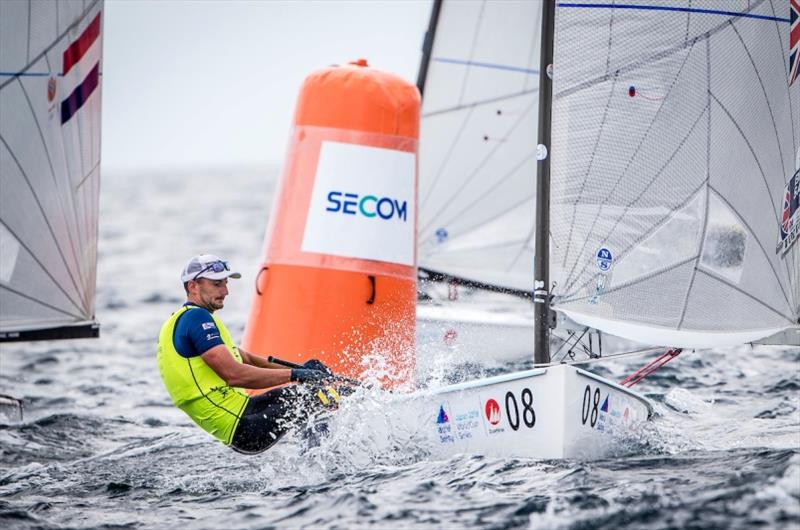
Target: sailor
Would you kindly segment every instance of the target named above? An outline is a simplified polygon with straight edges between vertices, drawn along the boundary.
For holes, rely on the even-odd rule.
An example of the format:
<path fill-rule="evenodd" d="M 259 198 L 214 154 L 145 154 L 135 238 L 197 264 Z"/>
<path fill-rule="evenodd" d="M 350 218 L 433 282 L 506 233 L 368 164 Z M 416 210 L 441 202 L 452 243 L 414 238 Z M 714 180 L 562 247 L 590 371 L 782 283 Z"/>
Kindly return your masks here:
<path fill-rule="evenodd" d="M 227 329 L 215 312 L 223 308 L 229 278 L 241 278 L 241 273 L 231 271 L 228 262 L 210 254 L 193 256 L 183 269 L 181 277 L 188 300 L 166 320 L 160 331 L 157 358 L 162 380 L 175 405 L 189 415 L 198 425 L 230 447 L 240 452 L 254 454 L 268 449 L 293 427 L 306 422 L 310 416 L 327 408 L 334 408 L 338 402 L 338 393 L 330 384 L 334 375 L 322 362 L 313 359 L 298 368 L 289 369 L 237 347 Z M 257 396 L 249 396 L 244 389 L 279 387 Z"/>

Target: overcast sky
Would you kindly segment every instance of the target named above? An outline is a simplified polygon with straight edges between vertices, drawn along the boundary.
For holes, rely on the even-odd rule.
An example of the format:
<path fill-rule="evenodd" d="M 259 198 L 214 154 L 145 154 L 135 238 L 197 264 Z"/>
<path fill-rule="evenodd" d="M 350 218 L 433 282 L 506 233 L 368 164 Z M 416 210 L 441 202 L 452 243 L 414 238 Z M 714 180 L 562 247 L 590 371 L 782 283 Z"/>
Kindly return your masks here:
<path fill-rule="evenodd" d="M 316 69 L 364 57 L 373 66 L 399 75 L 415 83 L 423 40 L 432 4 L 431 0 L 295 1 L 263 0 L 244 1 L 202 0 L 106 0 L 104 37 L 102 161 L 105 175 L 160 169 L 275 168 L 282 164 L 298 90 L 304 78 Z"/>

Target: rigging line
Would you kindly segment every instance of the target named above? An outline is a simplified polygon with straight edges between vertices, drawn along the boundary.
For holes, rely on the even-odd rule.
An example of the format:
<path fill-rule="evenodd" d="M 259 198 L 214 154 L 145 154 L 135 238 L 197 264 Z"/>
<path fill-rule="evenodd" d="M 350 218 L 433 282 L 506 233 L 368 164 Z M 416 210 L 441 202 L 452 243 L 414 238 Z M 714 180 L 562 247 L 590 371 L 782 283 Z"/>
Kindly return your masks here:
<path fill-rule="evenodd" d="M 24 241 L 21 240 L 17 234 L 9 227 L 7 223 L 0 219 L 0 223 L 14 236 L 20 246 L 25 249 L 32 258 L 39 266 L 44 273 L 49 277 L 58 289 L 63 293 L 66 298 L 79 312 L 84 311 L 84 308 L 80 307 L 63 288 L 59 282 L 55 279 L 47 268 L 43 266 L 43 265 L 37 257 L 27 245 Z"/>
<path fill-rule="evenodd" d="M 655 347 L 612 354 L 603 355 L 602 357 L 581 359 L 582 360 L 571 360 L 569 361 L 563 360 L 557 363 L 552 363 L 543 366 L 555 366 L 563 364 L 570 365 L 579 365 L 598 362 L 605 362 L 613 358 L 620 358 L 634 356 L 644 355 L 663 351 L 663 346 L 659 347 Z"/>
<path fill-rule="evenodd" d="M 737 18 L 747 18 L 770 21 L 788 22 L 788 19 L 750 13 L 752 10 L 762 2 L 757 3 L 748 8 L 748 12 L 739 12 L 698 8 L 693 8 L 673 6 L 664 6 L 633 4 L 607 4 L 585 3 L 559 2 L 558 7 L 563 8 L 603 8 L 659 11 L 697 13 L 698 14 L 719 15 Z"/>
<path fill-rule="evenodd" d="M 89 7 L 84 9 L 83 13 L 59 35 L 56 38 L 51 45 L 47 47 L 38 55 L 20 70 L 20 72 L 15 73 L 12 77 L 0 84 L 0 90 L 24 73 L 43 57 L 64 38 L 73 28 L 77 26 L 86 19 L 87 15 L 102 0 L 94 0 Z M 55 2 L 56 6 L 58 10 L 58 2 Z"/>
<path fill-rule="evenodd" d="M 458 104 L 451 107 L 444 108 L 437 110 L 420 114 L 422 119 L 448 113 L 468 109 L 473 109 L 480 106 L 503 101 L 535 93 L 538 93 L 538 86 L 533 88 L 523 90 L 518 92 L 502 95 L 480 100 L 467 104 Z"/>
<path fill-rule="evenodd" d="M 0 288 L 8 291 L 42 306 L 57 312 L 77 319 L 80 321 L 90 321 L 84 314 L 76 314 L 69 312 L 29 295 L 23 293 L 4 284 L 0 284 Z"/>
<path fill-rule="evenodd" d="M 40 211 L 47 227 L 52 237 L 63 264 L 76 291 L 80 294 L 80 290 L 70 269 L 66 262 L 66 260 L 52 227 L 36 192 L 30 182 L 29 178 L 17 159 L 16 156 L 10 148 L 1 134 L 0 140 L 16 164 L 21 174 L 25 180 Z M 9 230 L 26 249 L 34 259 L 42 268 L 71 302 L 76 305 L 76 308 L 81 309 L 62 287 L 50 274 L 48 270 L 44 267 L 35 255 L 9 227 Z M 3 223 L 7 228 L 7 224 Z"/>
<path fill-rule="evenodd" d="M 729 21 L 726 20 L 717 26 L 694 37 L 687 43 L 682 43 L 677 45 L 619 67 L 615 71 L 616 74 L 624 74 L 652 64 L 676 53 L 686 48 L 694 46 L 697 41 L 709 39 L 719 32 L 727 28 Z M 554 101 L 571 95 L 577 92 L 590 88 L 594 85 L 608 81 L 608 73 L 594 78 L 565 89 L 553 95 Z M 752 6 L 751 10 L 764 2 L 762 0 Z"/>
<path fill-rule="evenodd" d="M 46 142 L 37 116 L 29 96 L 23 84 L 19 80 L 19 84 L 26 99 L 30 111 L 37 129 L 49 165 L 54 186 L 54 190 L 58 191 L 59 189 L 51 156 Z M 70 225 L 67 221 L 66 214 L 61 200 L 62 196 L 61 193 L 56 193 L 57 201 L 61 215 L 64 221 L 64 226 L 67 232 L 70 248 L 72 252 L 73 264 L 80 278 L 81 282 L 85 282 L 80 265 L 77 261 L 77 254 Z M 82 301 L 87 309 L 89 306 L 87 299 L 83 298 L 85 292 L 78 290 Z M 73 216 L 75 221 L 75 225 L 77 228 L 77 218 Z M 66 261 L 64 265 L 68 268 Z"/>
<path fill-rule="evenodd" d="M 467 187 L 478 175 L 483 168 L 502 147 L 502 143 L 497 143 L 485 156 L 482 161 L 478 164 L 468 177 L 462 182 L 458 191 L 451 197 L 451 201 L 460 195 Z M 531 101 L 531 104 L 525 112 L 520 114 L 515 123 L 512 124 L 505 136 L 507 137 L 517 129 L 535 105 Z M 433 220 L 437 218 L 448 208 L 449 204 L 445 204 L 436 212 L 429 217 Z"/>
<path fill-rule="evenodd" d="M 455 212 L 445 221 L 441 221 L 439 217 L 455 200 L 445 204 L 435 215 L 431 216 L 429 221 L 421 227 L 421 231 L 425 231 L 430 229 L 433 223 L 440 226 L 446 226 L 458 219 L 464 214 L 469 211 L 479 202 L 490 196 L 493 192 L 500 193 L 500 184 L 516 173 L 528 163 L 535 159 L 535 149 L 524 155 L 518 163 L 498 179 L 491 182 L 491 186 L 490 190 L 482 194 L 470 203 L 462 206 L 461 209 Z M 530 195 L 526 195 L 519 200 L 509 205 L 506 209 L 490 217 L 483 217 L 472 224 L 467 226 L 464 230 L 471 230 L 477 228 L 486 223 L 493 221 L 502 217 L 512 210 L 526 203 L 535 198 L 535 190 Z M 459 190 L 451 197 L 453 199 L 461 194 L 467 185 L 466 181 Z"/>
<path fill-rule="evenodd" d="M 671 163 L 674 158 L 682 149 L 686 142 L 700 122 L 707 109 L 704 109 L 692 125 L 687 133 L 673 151 L 661 167 L 650 179 L 646 186 L 641 190 L 637 196 L 628 201 L 621 213 L 617 217 L 613 225 L 606 231 L 605 235 L 600 238 L 601 244 L 605 244 L 627 214 L 628 210 L 642 198 L 654 184 L 660 180 L 662 174 Z M 573 278 L 567 285 L 566 289 L 570 290 L 578 279 L 579 274 L 572 275 L 577 266 L 578 260 L 576 260 L 568 277 Z M 583 255 L 590 239 L 587 238 L 578 255 Z M 670 205 L 670 210 L 673 210 L 683 202 L 683 200 L 674 205 Z M 688 195 L 690 197 L 697 193 L 698 188 L 694 188 Z M 629 245 L 623 252 L 629 251 L 638 241 Z M 579 272 L 582 273 L 590 265 L 586 264 Z M 594 227 L 599 215 L 596 215 L 592 226 Z M 706 182 L 701 182 L 700 187 L 704 186 Z M 670 216 L 671 212 L 665 215 Z M 600 210 L 604 207 L 601 205 Z"/>

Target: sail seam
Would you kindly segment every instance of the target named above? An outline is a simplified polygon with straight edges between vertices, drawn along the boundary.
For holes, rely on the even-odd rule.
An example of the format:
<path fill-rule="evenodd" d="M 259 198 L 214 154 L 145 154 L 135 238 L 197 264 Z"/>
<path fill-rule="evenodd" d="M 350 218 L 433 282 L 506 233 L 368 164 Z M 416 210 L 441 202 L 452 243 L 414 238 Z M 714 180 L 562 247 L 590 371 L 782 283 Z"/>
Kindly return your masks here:
<path fill-rule="evenodd" d="M 484 11 L 486 4 L 486 0 L 482 0 L 480 10 L 476 22 L 476 26 L 471 45 L 469 55 L 470 61 L 474 56 L 475 50 L 477 43 Z M 459 104 L 462 102 L 466 89 L 467 82 L 470 76 L 471 69 L 467 68 L 461 84 L 461 87 L 458 99 Z"/>
<path fill-rule="evenodd" d="M 738 123 L 723 104 L 712 93 L 710 97 L 715 101 L 728 117 L 745 143 L 760 173 L 762 182 L 767 191 L 768 196 L 767 199 L 771 206 L 773 206 L 773 214 L 775 217 L 775 227 L 778 227 L 780 223 L 769 193 L 769 185 L 766 179 L 766 175 L 758 157 L 749 140 L 744 133 Z M 770 258 L 757 236 L 755 231 L 752 231 L 749 226 L 745 223 L 748 229 L 754 236 L 777 278 L 777 272 L 775 271 Z M 726 199 L 725 204 L 733 211 L 739 213 Z M 716 190 L 714 190 L 721 198 L 723 196 Z M 782 283 L 781 287 L 783 291 Z"/>
<path fill-rule="evenodd" d="M 492 103 L 495 103 L 535 93 L 538 93 L 538 86 L 533 88 L 514 93 L 494 97 L 473 102 L 468 104 L 458 105 L 424 113 L 420 117 L 424 119 L 442 114 L 468 109 L 473 109 L 476 107 Z"/>
<path fill-rule="evenodd" d="M 680 68 L 678 69 L 666 94 L 649 124 L 647 131 L 643 134 L 636 148 L 628 159 L 625 167 L 609 192 L 601 202 L 592 224 L 595 225 L 608 199 L 612 197 L 626 176 L 634 160 L 638 155 L 646 140 L 650 135 L 656 122 L 662 113 L 665 104 L 683 71 L 691 54 L 691 48 L 686 54 Z M 685 143 L 687 139 L 692 133 L 707 109 L 704 108 L 683 138 L 664 164 L 653 177 L 638 196 L 629 201 L 622 213 L 618 216 L 614 225 L 601 239 L 604 244 L 616 228 L 631 206 L 636 203 L 657 180 Z M 570 290 L 578 279 L 576 272 L 579 260 L 575 260 L 567 278 L 575 278 L 566 285 L 565 289 Z M 586 238 L 578 255 L 583 255 L 588 244 L 588 238 Z M 695 189 L 692 194 L 696 193 Z"/>
<path fill-rule="evenodd" d="M 461 187 L 458 192 L 451 197 L 451 200 L 460 195 L 475 178 L 476 178 L 486 165 L 494 156 L 501 147 L 502 143 L 498 143 L 493 148 L 475 168 L 467 178 L 461 183 Z M 504 136 L 506 137 L 519 127 L 534 106 L 533 102 L 528 107 L 510 127 L 506 132 Z M 447 208 L 449 204 L 446 204 L 430 217 L 431 222 L 440 216 Z M 430 222 L 423 227 L 423 229 L 429 228 Z"/>
<path fill-rule="evenodd" d="M 791 306 L 791 303 L 778 274 L 770 257 L 770 255 L 762 244 L 762 242 L 755 235 L 756 233 L 747 222 L 737 214 L 737 218 L 754 237 L 756 244 L 761 251 L 770 267 L 776 281 L 780 287 L 785 300 L 788 306 Z M 730 203 L 719 191 L 715 189 L 713 185 L 709 185 L 708 188 L 715 193 L 718 199 L 724 203 L 730 210 L 736 212 L 735 208 Z"/>
<path fill-rule="evenodd" d="M 606 243 L 610 235 L 613 234 L 619 224 L 626 215 L 629 209 L 644 196 L 651 186 L 660 179 L 662 173 L 669 165 L 691 135 L 703 116 L 709 110 L 704 108 L 687 133 L 662 166 L 653 176 L 648 183 L 637 196 L 631 199 L 617 218 L 614 224 L 600 240 L 602 245 Z M 641 238 L 628 245 L 621 253 L 621 257 L 623 256 L 641 240 Z M 571 290 L 580 276 L 576 274 L 573 279 L 567 286 L 567 290 Z M 694 196 L 705 183 L 702 183 L 690 193 L 688 197 Z M 657 226 L 673 214 L 669 213 L 652 226 Z M 581 250 L 582 255 L 588 243 L 588 237 Z M 676 205 L 670 205 L 670 210 L 674 209 Z M 588 265 L 583 265 L 582 273 Z M 571 274 L 575 269 L 574 265 Z"/>
<path fill-rule="evenodd" d="M 494 185 L 492 189 L 482 194 L 470 203 L 463 206 L 460 210 L 455 212 L 441 224 L 445 226 L 456 220 L 466 212 L 473 208 L 476 204 L 485 199 L 498 189 L 500 184 L 504 182 L 509 177 L 514 174 L 528 162 L 535 154 L 533 151 L 525 155 L 515 166 L 504 175 L 493 182 Z M 512 204 L 504 211 L 499 212 L 497 215 L 479 220 L 474 223 L 463 228 L 462 232 L 466 232 L 486 223 L 497 219 L 501 217 L 511 210 L 531 200 L 536 195 L 532 194 L 524 197 L 519 201 Z M 444 211 L 444 208 L 437 213 L 436 218 Z M 423 229 L 428 229 L 430 225 L 426 225 Z"/>
<path fill-rule="evenodd" d="M 13 73 L 11 78 L 0 84 L 0 90 L 15 80 L 23 74 L 44 56 L 63 39 L 65 35 L 84 20 L 88 13 L 102 0 L 94 0 L 90 6 L 84 10 L 82 14 L 59 35 L 57 37 L 55 41 L 32 60 L 31 60 L 18 72 Z M 57 10 L 58 8 L 58 2 L 55 2 Z"/>
<path fill-rule="evenodd" d="M 746 45 L 735 25 L 731 21 L 731 27 L 739 40 L 749 60 L 762 92 L 763 98 L 769 112 L 771 124 L 775 134 L 776 144 L 778 150 L 782 169 L 785 175 L 786 173 L 785 162 L 781 145 L 780 138 L 777 128 L 774 115 L 766 89 L 764 86 L 763 80 L 754 61 L 749 49 Z M 768 194 L 769 192 L 769 187 L 767 186 Z M 765 185 L 767 184 L 765 180 Z"/>
<path fill-rule="evenodd" d="M 0 141 L 8 151 L 26 182 L 43 217 L 63 263 L 68 273 L 73 285 L 78 293 L 80 291 L 66 263 L 66 260 L 61 249 L 52 227 L 42 206 L 38 196 L 33 188 L 27 175 L 15 155 L 6 142 L 3 136 L 0 134 Z M 35 255 L 6 223 L 3 223 L 20 243 L 54 282 L 62 292 L 79 311 L 82 309 L 52 276 Z"/>
<path fill-rule="evenodd" d="M 21 292 L 6 285 L 0 283 L 0 289 L 4 289 L 26 299 L 57 312 L 82 320 L 82 321 L 88 318 L 84 315 L 71 313 L 61 308 L 56 307 L 50 304 L 39 299 Z"/>
<path fill-rule="evenodd" d="M 750 299 L 784 319 L 791 321 L 785 314 L 747 292 L 736 286 L 728 283 L 711 272 L 705 269 L 697 269 L 697 273 L 703 274 L 729 287 Z M 604 295 L 608 295 L 617 291 L 622 290 L 670 272 L 679 266 L 691 263 L 696 257 L 692 257 L 667 268 L 663 269 L 619 286 L 614 287 L 605 291 Z M 581 297 L 565 298 L 560 301 L 563 303 L 577 302 L 589 299 L 591 296 L 579 296 Z"/>
<path fill-rule="evenodd" d="M 619 72 L 617 71 L 613 73 L 613 78 L 604 110 L 604 112 L 592 151 L 589 163 L 584 174 L 577 197 L 572 204 L 572 216 L 568 231 L 566 248 L 563 253 L 562 268 L 566 266 L 566 260 L 570 250 L 574 231 L 574 223 L 577 212 L 577 205 L 582 198 L 588 181 L 588 177 L 592 168 L 598 147 L 607 118 L 617 81 Z M 614 16 L 615 12 L 612 9 L 609 19 L 605 72 L 606 80 L 611 74 L 611 52 L 613 39 L 614 25 Z M 577 263 L 574 263 L 572 268 L 569 274 L 572 274 Z M 611 195 L 616 187 L 616 182 L 611 191 Z M 634 155 L 638 152 L 639 147 L 638 145 Z M 593 226 L 597 219 L 596 215 Z M 644 137 L 640 143 L 644 141 Z"/>
<path fill-rule="evenodd" d="M 37 129 L 50 168 L 55 191 L 59 189 L 51 156 L 42 132 L 41 126 L 28 94 L 22 82 L 20 81 L 20 86 L 25 97 L 30 111 Z M 83 277 L 80 264 L 76 261 L 77 255 L 69 223 L 67 223 L 66 214 L 61 199 L 61 194 L 57 193 L 57 201 L 62 218 L 63 218 L 68 237 L 73 259 L 73 264 L 82 284 L 85 280 Z M 78 293 L 86 309 L 88 309 L 88 303 L 84 296 L 82 291 L 78 288 Z M 75 218 L 75 225 L 77 228 L 77 218 Z M 65 259 L 64 264 L 69 269 Z"/>
<path fill-rule="evenodd" d="M 694 46 L 696 42 L 702 39 L 707 40 L 720 31 L 725 29 L 728 25 L 730 21 L 726 20 L 714 28 L 694 37 L 689 43 L 682 43 L 671 48 L 666 49 L 660 52 L 616 68 L 615 75 L 624 74 L 638 69 L 643 66 L 651 64 L 669 56 L 683 49 Z M 578 84 L 572 87 L 566 88 L 560 92 L 554 94 L 553 99 L 555 101 L 591 87 L 599 83 L 607 82 L 609 75 L 605 74 Z M 764 0 L 752 5 L 751 10 L 761 4 Z"/>
<path fill-rule="evenodd" d="M 677 327 L 681 329 L 688 309 L 689 299 L 700 263 L 702 254 L 703 243 L 705 239 L 708 227 L 709 215 L 709 186 L 711 162 L 711 131 L 712 127 L 711 116 L 711 44 L 709 39 L 705 39 L 706 71 L 706 107 L 708 110 L 706 114 L 706 172 L 703 186 L 705 189 L 705 202 L 703 210 L 703 222 L 696 255 L 694 258 L 695 263 L 692 272 L 684 297 L 681 314 Z M 688 20 L 687 22 L 687 32 L 688 30 Z"/>

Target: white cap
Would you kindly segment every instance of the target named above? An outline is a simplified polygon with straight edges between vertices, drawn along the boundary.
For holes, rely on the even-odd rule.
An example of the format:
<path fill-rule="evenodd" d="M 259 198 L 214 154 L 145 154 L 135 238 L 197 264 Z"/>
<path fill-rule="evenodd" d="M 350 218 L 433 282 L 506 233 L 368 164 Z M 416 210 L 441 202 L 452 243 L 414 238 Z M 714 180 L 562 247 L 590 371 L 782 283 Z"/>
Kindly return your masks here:
<path fill-rule="evenodd" d="M 181 282 L 183 283 L 201 278 L 206 278 L 214 280 L 219 280 L 229 278 L 241 278 L 241 274 L 237 272 L 232 272 L 228 263 L 215 255 L 209 254 L 203 254 L 192 257 L 185 266 L 181 275 Z"/>

